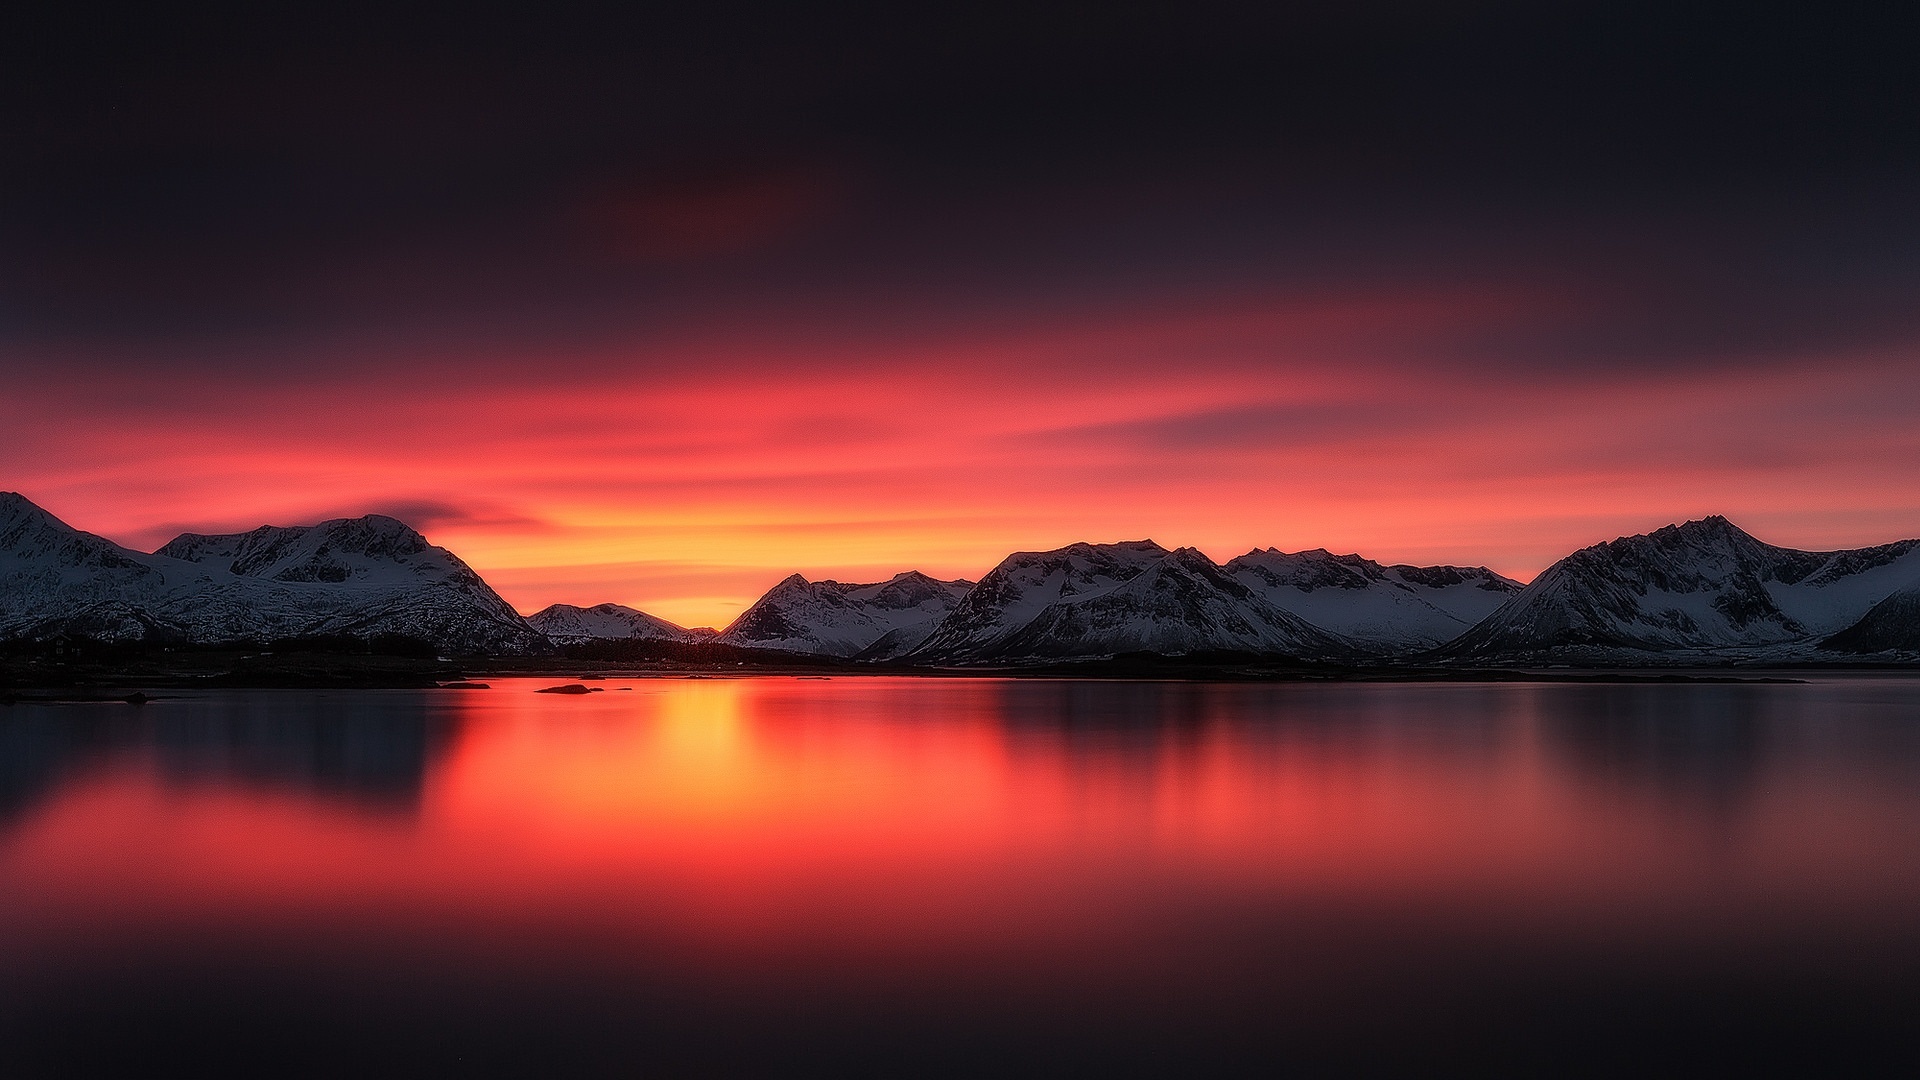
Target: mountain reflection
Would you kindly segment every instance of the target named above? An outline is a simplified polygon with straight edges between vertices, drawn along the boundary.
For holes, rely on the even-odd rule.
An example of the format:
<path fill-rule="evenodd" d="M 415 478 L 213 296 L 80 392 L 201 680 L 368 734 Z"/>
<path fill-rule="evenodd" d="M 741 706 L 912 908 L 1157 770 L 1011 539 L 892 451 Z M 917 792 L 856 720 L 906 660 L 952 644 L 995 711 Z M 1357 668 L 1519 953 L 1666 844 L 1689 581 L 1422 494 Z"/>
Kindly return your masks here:
<path fill-rule="evenodd" d="M 447 744 L 454 722 L 434 697 L 414 692 L 309 692 L 257 691 L 163 698 L 137 710 L 124 704 L 16 704 L 0 715 L 0 824 L 27 811 L 59 785 L 97 769 L 125 766 L 143 769 L 168 785 L 237 785 L 351 800 L 371 807 L 403 812 L 415 808 L 431 757 Z"/>
<path fill-rule="evenodd" d="M 96 725 L 64 723 L 49 710 L 14 706 L 0 708 L 0 828 L 11 818 L 27 810 L 87 754 L 86 735 L 96 732 Z"/>
<path fill-rule="evenodd" d="M 1882 683 L 1863 679 L 1852 685 L 1841 682 L 1823 686 L 1744 684 L 1551 686 L 1531 688 L 1543 746 L 1554 766 L 1592 783 L 1633 791 L 1649 791 L 1730 809 L 1753 796 L 1781 761 L 1791 761 L 1799 771 L 1877 774 L 1883 777 L 1920 778 L 1920 712 L 1906 692 L 1888 693 Z"/>

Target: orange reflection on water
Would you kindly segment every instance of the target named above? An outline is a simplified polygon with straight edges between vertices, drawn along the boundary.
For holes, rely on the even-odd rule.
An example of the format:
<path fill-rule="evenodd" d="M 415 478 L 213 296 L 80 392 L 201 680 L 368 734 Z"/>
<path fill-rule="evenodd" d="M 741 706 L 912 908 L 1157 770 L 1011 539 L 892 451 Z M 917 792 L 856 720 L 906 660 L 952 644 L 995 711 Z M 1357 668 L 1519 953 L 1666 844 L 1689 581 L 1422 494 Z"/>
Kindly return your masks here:
<path fill-rule="evenodd" d="M 1648 931 L 1730 950 L 1794 924 L 1891 916 L 1920 896 L 1920 796 L 1898 774 L 1833 776 L 1819 759 L 1713 752 L 1704 781 L 1685 758 L 1648 770 L 1607 719 L 1593 733 L 1561 715 L 1569 687 L 1275 687 L 892 679 L 713 679 L 604 682 L 605 692 L 572 699 L 532 693 L 542 683 L 502 679 L 493 691 L 389 696 L 400 730 L 430 729 L 412 790 L 397 798 L 361 798 L 257 775 L 169 772 L 142 743 L 72 776 L 0 836 L 0 955 L 82 948 L 186 926 L 208 936 L 284 935 L 297 926 L 362 952 L 394 939 L 480 961 L 561 953 L 613 964 L 639 954 L 735 969 L 782 963 L 896 971 L 911 958 L 958 968 L 1028 962 L 1033 983 L 1151 960 L 1253 918 L 1321 924 L 1353 915 L 1396 928 L 1441 922 L 1464 938 L 1629 939 Z M 187 701 L 150 706 L 157 724 Z M 1599 699 L 1609 717 L 1634 698 Z"/>

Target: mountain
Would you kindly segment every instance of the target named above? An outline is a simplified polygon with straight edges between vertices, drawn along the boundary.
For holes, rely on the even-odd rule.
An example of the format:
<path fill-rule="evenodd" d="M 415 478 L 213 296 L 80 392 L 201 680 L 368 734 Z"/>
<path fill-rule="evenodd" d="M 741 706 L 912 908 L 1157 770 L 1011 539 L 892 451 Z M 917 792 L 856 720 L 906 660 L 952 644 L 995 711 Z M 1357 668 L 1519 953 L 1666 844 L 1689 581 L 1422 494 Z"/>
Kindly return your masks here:
<path fill-rule="evenodd" d="M 1920 653 L 1920 582 L 1916 582 L 1885 598 L 1868 610 L 1860 620 L 1821 643 L 1822 649 L 1861 653 L 1892 651 Z"/>
<path fill-rule="evenodd" d="M 1550 657 L 1633 660 L 1634 655 L 1689 650 L 1748 650 L 1805 645 L 1856 623 L 1878 602 L 1920 578 L 1920 539 L 1854 550 L 1810 552 L 1767 545 L 1717 516 L 1591 546 L 1562 559 L 1491 615 L 1443 649 L 1444 654 L 1466 658 L 1520 659 Z"/>
<path fill-rule="evenodd" d="M 1099 657 L 1138 652 L 1170 654 L 1228 650 L 1307 656 L 1348 655 L 1353 651 L 1345 641 L 1273 605 L 1191 547 L 1169 551 L 1149 540 L 1110 544 L 1076 544 L 1052 551 L 1014 553 L 988 573 L 934 632 L 904 658 L 932 663 L 963 663 Z"/>
<path fill-rule="evenodd" d="M 973 586 L 969 581 L 942 581 L 911 570 L 882 583 L 852 584 L 829 581 L 810 582 L 797 573 L 778 583 L 719 635 L 718 642 L 740 647 L 869 659 L 887 659 L 912 649 L 946 617 Z"/>
<path fill-rule="evenodd" d="M 101 537 L 73 529 L 17 493 L 0 493 L 0 639 L 51 637 L 62 633 L 108 640 L 129 640 L 170 633 L 177 629 L 165 621 L 158 600 L 194 577 L 191 571 L 121 547 Z"/>
<path fill-rule="evenodd" d="M 1498 608 L 1523 586 L 1484 567 L 1383 565 L 1355 554 L 1336 555 L 1320 549 L 1290 554 L 1271 548 L 1251 551 L 1224 564 L 1225 572 L 1263 597 L 1267 602 L 1314 625 L 1383 652 L 1407 652 L 1430 648 L 1452 640 Z"/>
<path fill-rule="evenodd" d="M 588 608 L 567 604 L 554 604 L 528 617 L 529 623 L 557 644 L 578 644 L 596 640 L 655 640 L 688 644 L 712 639 L 716 633 L 709 629 L 690 630 L 631 607 L 610 603 L 604 603 Z"/>
<path fill-rule="evenodd" d="M 797 574 L 780 582 L 722 633 L 684 629 L 628 607 L 554 605 L 524 620 L 460 559 L 394 518 L 375 515 L 223 535 L 183 534 L 149 555 L 71 527 L 18 494 L 0 492 L 0 641 L 76 636 L 100 640 L 211 644 L 315 637 L 408 638 L 459 654 L 516 654 L 599 640 L 715 641 L 736 647 L 939 665 L 1013 663 L 1151 653 L 1247 652 L 1329 660 L 1416 654 L 1479 663 L 1575 662 L 1621 664 L 1725 660 L 1810 660 L 1845 653 L 1920 652 L 1920 539 L 1843 551 L 1813 552 L 1769 546 L 1717 516 L 1597 544 L 1561 559 L 1525 588 L 1485 568 L 1386 566 L 1355 555 L 1258 549 L 1218 566 L 1195 549 L 1168 550 L 1148 540 L 1011 554 L 976 584 L 907 572 L 874 584 L 811 582 Z"/>
<path fill-rule="evenodd" d="M 150 555 L 74 529 L 16 493 L 0 494 L 0 638 L 42 639 L 65 634 L 111 641 L 157 640 L 203 643 L 323 636 L 378 637 L 396 634 L 462 653 L 516 653 L 544 649 L 547 641 L 460 560 L 396 519 L 375 515 L 292 528 L 266 527 L 231 535 L 184 534 Z"/>

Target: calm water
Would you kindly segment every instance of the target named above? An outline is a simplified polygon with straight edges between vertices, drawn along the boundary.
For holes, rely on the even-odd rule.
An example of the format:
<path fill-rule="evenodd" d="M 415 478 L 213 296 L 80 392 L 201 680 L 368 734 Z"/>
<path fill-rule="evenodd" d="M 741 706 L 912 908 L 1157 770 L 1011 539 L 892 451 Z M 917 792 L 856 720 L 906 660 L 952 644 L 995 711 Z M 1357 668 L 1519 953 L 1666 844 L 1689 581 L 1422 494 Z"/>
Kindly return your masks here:
<path fill-rule="evenodd" d="M 0 1076 L 154 1072 L 707 1075 L 1437 1070 L 1911 1072 L 1920 1049 L 1920 680 L 1849 678 L 1798 685 L 1226 685 L 845 679 L 613 680 L 588 698 L 533 694 L 542 682 L 496 681 L 491 691 L 203 692 L 149 704 L 0 708 Z"/>

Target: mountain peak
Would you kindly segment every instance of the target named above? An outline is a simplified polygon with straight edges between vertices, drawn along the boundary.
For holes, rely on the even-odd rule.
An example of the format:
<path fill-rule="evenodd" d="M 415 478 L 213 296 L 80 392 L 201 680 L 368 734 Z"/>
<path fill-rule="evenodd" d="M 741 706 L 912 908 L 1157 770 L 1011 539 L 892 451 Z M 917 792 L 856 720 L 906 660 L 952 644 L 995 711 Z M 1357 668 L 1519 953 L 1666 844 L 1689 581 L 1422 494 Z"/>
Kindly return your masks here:
<path fill-rule="evenodd" d="M 58 524 L 65 528 L 70 528 L 49 512 L 18 492 L 0 492 L 0 521 L 16 521 L 29 518 Z"/>
<path fill-rule="evenodd" d="M 703 636 L 630 606 L 608 602 L 587 607 L 563 603 L 553 604 L 527 617 L 529 623 L 557 644 L 574 645 L 597 641 L 640 641 L 645 640 L 690 643 Z"/>
<path fill-rule="evenodd" d="M 356 517 L 333 519 L 321 523 L 317 527 L 340 526 L 358 526 L 385 532 L 418 534 L 418 530 L 402 520 L 385 514 L 371 513 Z"/>
<path fill-rule="evenodd" d="M 1567 558 L 1581 561 L 1595 559 L 1611 563 L 1627 562 L 1636 564 L 1651 560 L 1676 566 L 1691 565 L 1702 559 L 1717 562 L 1728 560 L 1745 564 L 1770 563 L 1785 550 L 1773 547 L 1747 533 L 1722 516 L 1712 516 L 1664 526 L 1650 532 L 1619 537 L 1574 553 Z"/>
<path fill-rule="evenodd" d="M 19 493 L 8 492 L 0 492 L 0 523 L 13 523 L 25 518 L 46 513 Z"/>
<path fill-rule="evenodd" d="M 1167 550 L 1152 539 L 1139 539 L 1108 542 L 1077 541 L 1051 551 L 1112 550 L 1120 550 L 1138 552 L 1163 552 Z M 1052 552 L 1034 552 L 1038 554 L 1047 554 Z"/>
<path fill-rule="evenodd" d="M 131 559 L 135 554 L 104 538 L 76 529 L 19 493 L 0 492 L 0 551 L 30 559 L 52 558 L 68 566 L 88 566 L 127 569 L 139 565 Z"/>
<path fill-rule="evenodd" d="M 1757 543 L 1756 538 L 1738 527 L 1722 515 L 1712 515 L 1677 525 L 1670 525 L 1655 531 L 1654 537 L 1669 535 L 1695 541 L 1730 541 L 1748 543 Z"/>
<path fill-rule="evenodd" d="M 329 519 L 303 529 L 296 527 L 282 531 L 289 533 L 305 532 L 354 541 L 391 543 L 396 542 L 426 544 L 425 537 L 411 526 L 397 518 L 381 514 L 368 514 L 356 517 Z"/>

